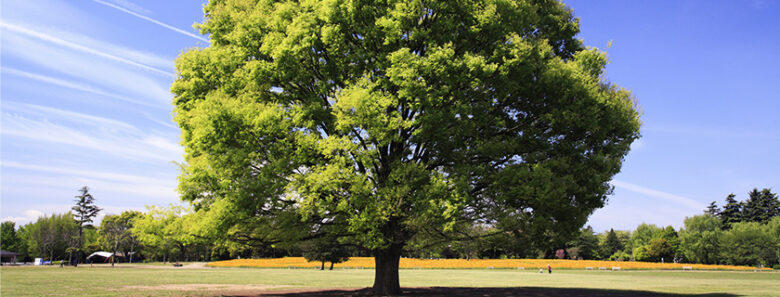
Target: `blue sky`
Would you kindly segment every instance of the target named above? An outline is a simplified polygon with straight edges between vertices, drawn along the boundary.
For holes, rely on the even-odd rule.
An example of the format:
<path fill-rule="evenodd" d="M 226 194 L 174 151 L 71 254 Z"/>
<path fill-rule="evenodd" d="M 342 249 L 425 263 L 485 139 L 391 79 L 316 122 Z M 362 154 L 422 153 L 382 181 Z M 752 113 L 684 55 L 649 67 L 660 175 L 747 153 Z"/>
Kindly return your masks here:
<path fill-rule="evenodd" d="M 168 90 L 174 76 L 173 59 L 185 48 L 208 45 L 208 41 L 191 27 L 202 19 L 202 1 L 80 0 L 5 0 L 0 9 L 0 91 L 2 123 L 0 130 L 1 207 L 0 220 L 13 220 L 23 225 L 43 214 L 68 212 L 78 188 L 87 184 L 106 214 L 130 209 L 143 210 L 145 205 L 180 203 L 176 192 L 177 162 L 181 162 L 183 149 L 179 145 L 179 130 L 171 120 L 171 95 Z M 567 0 L 580 19 L 584 44 L 604 49 L 611 41 L 607 79 L 633 91 L 642 109 L 642 138 L 634 144 L 621 173 L 614 178 L 615 190 L 606 207 L 595 212 L 589 223 L 599 232 L 610 228 L 632 229 L 642 222 L 680 227 L 685 217 L 699 213 L 713 199 L 721 203 L 728 193 L 736 193 L 741 200 L 752 187 L 780 189 L 780 117 L 780 59 L 777 54 L 780 49 L 780 5 L 775 1 L 611 1 Z"/>

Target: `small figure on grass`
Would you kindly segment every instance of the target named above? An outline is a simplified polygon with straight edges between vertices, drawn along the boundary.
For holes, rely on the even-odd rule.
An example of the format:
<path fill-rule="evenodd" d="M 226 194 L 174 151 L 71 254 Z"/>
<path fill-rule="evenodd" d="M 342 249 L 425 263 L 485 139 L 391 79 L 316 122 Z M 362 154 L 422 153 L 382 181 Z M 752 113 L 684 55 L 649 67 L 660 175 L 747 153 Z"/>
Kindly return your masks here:
<path fill-rule="evenodd" d="M 551 274 L 552 271 L 551 266 L 549 263 L 547 266 L 548 273 Z"/>

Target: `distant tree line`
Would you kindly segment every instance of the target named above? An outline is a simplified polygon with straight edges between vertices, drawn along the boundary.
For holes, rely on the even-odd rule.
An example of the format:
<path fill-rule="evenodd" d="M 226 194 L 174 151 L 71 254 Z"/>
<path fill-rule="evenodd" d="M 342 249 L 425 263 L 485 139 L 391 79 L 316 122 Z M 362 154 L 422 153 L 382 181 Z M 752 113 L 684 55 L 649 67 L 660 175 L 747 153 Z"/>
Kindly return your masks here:
<path fill-rule="evenodd" d="M 768 189 L 753 189 L 745 201 L 737 201 L 734 194 L 727 195 L 723 209 L 714 202 L 701 214 L 685 218 L 684 227 L 678 230 L 671 226 L 663 227 L 643 223 L 633 230 L 613 230 L 597 234 L 589 225 L 563 240 L 552 240 L 543 244 L 529 245 L 522 232 L 501 232 L 487 224 L 453 226 L 457 237 L 447 234 L 423 233 L 416 235 L 403 252 L 403 257 L 422 258 L 546 258 L 695 263 L 714 264 L 780 266 L 780 199 Z M 83 215 L 77 215 L 72 212 L 39 217 L 37 221 L 16 228 L 13 222 L 2 222 L 2 249 L 17 252 L 20 260 L 39 257 L 48 260 L 60 260 L 75 262 L 96 251 L 107 251 L 124 256 L 110 261 L 208 261 L 237 258 L 249 258 L 303 256 L 312 261 L 321 262 L 324 270 L 327 263 L 334 264 L 355 256 L 369 256 L 371 252 L 339 239 L 325 236 L 310 238 L 294 245 L 283 242 L 269 243 L 262 238 L 278 231 L 270 229 L 232 230 L 228 240 L 215 240 L 201 212 L 173 205 L 169 207 L 149 206 L 146 212 L 126 211 L 116 215 L 106 215 L 97 227 L 90 224 Z M 80 213 L 75 206 L 73 211 Z M 270 224 L 258 224 L 265 227 Z"/>
<path fill-rule="evenodd" d="M 648 224 L 642 224 L 632 231 L 619 231 L 611 230 L 603 234 L 596 234 L 588 228 L 584 229 L 578 238 L 569 243 L 567 250 L 571 258 L 645 261 L 670 261 L 692 263 L 715 264 L 779 266 L 780 262 L 780 201 L 777 194 L 768 189 L 754 189 L 748 193 L 748 199 L 744 201 L 737 201 L 734 194 L 727 195 L 723 210 L 713 201 L 702 214 L 686 218 L 682 229 L 676 230 L 671 226 L 663 228 Z"/>

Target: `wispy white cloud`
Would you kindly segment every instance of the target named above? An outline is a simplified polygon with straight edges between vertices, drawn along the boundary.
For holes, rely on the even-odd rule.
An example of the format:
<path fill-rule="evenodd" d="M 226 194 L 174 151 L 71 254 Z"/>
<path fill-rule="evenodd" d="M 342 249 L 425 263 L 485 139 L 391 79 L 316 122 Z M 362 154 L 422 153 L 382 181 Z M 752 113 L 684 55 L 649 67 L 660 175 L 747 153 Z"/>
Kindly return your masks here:
<path fill-rule="evenodd" d="M 171 72 L 160 69 L 137 62 L 133 60 L 118 56 L 75 43 L 21 26 L 0 21 L 0 28 L 52 43 L 61 46 L 84 52 L 90 54 L 98 56 L 115 61 L 124 63 L 157 73 L 171 77 L 175 75 Z"/>
<path fill-rule="evenodd" d="M 28 22 L 32 21 L 39 25 L 49 27 L 64 27 L 70 30 L 80 32 L 94 32 L 105 29 L 95 15 L 90 14 L 79 8 L 80 4 L 76 1 L 50 0 L 31 0 L 15 1 L 2 1 L 2 20 L 6 22 Z"/>
<path fill-rule="evenodd" d="M 102 96 L 114 98 L 135 104 L 157 108 L 167 108 L 166 106 L 159 104 L 155 104 L 104 91 L 98 88 L 77 82 L 65 80 L 44 75 L 32 73 L 8 67 L 0 68 L 0 70 L 5 73 L 50 84 L 79 91 L 86 92 Z"/>
<path fill-rule="evenodd" d="M 157 20 L 151 18 L 131 10 L 115 4 L 100 0 L 93 0 L 94 2 L 99 3 L 103 5 L 111 7 L 124 12 L 142 19 L 156 24 L 168 29 L 187 36 L 192 37 L 205 42 L 209 42 L 209 40 L 203 37 L 184 30 L 180 29 Z M 122 1 L 128 3 L 130 2 Z"/>
<path fill-rule="evenodd" d="M 173 124 L 173 122 L 169 120 L 170 121 L 166 121 L 158 120 L 160 119 L 154 117 L 149 114 L 145 114 L 143 115 L 147 117 L 147 119 L 162 126 L 178 131 L 179 127 L 177 125 Z"/>
<path fill-rule="evenodd" d="M 617 180 L 613 180 L 612 183 L 615 187 L 642 194 L 656 198 L 658 198 L 674 203 L 678 205 L 687 207 L 693 210 L 700 210 L 704 208 L 704 204 L 692 199 L 685 197 L 661 191 L 648 188 L 634 184 Z"/>
<path fill-rule="evenodd" d="M 173 56 L 180 50 L 174 48 L 162 49 L 160 42 L 150 46 L 146 41 L 152 32 L 125 35 L 128 31 L 145 26 L 146 21 L 156 21 L 137 16 L 126 16 L 130 23 L 118 23 L 116 17 L 124 17 L 127 10 L 139 15 L 164 20 L 128 0 L 101 0 L 125 10 L 108 5 L 56 0 L 26 0 L 22 1 L 3 1 L 3 16 L 0 20 L 0 37 L 2 41 L 3 105 L 0 114 L 0 133 L 3 142 L 2 177 L 0 181 L 1 219 L 29 222 L 44 214 L 63 213 L 69 211 L 77 188 L 87 184 L 103 209 L 100 216 L 130 209 L 143 210 L 143 205 L 154 203 L 178 203 L 176 167 L 171 161 L 181 161 L 183 150 L 178 144 L 177 128 L 170 122 L 171 95 L 168 87 L 174 78 Z M 158 33 L 168 34 L 166 29 L 148 25 Z M 208 40 L 193 33 L 200 40 Z"/>
<path fill-rule="evenodd" d="M 14 174 L 4 178 L 4 184 L 10 187 L 7 193 L 16 194 L 23 191 L 28 193 L 35 192 L 35 188 L 42 188 L 46 190 L 39 195 L 54 192 L 67 194 L 57 196 L 66 197 L 72 197 L 71 192 L 75 193 L 75 189 L 82 185 L 89 185 L 93 195 L 110 198 L 101 198 L 102 201 L 114 204 L 119 201 L 131 205 L 138 201 L 146 201 L 150 200 L 171 202 L 178 201 L 178 195 L 175 190 L 177 181 L 174 175 L 169 176 L 157 174 L 138 175 L 101 170 L 96 170 L 80 168 L 76 169 L 66 165 L 54 165 L 56 166 L 23 163 L 10 161 L 4 161 L 0 164 L 5 170 L 14 169 Z"/>
<path fill-rule="evenodd" d="M 12 101 L 5 101 L 2 108 L 6 111 L 20 112 L 37 115 L 38 116 L 52 116 L 73 122 L 88 125 L 105 128 L 114 131 L 121 131 L 134 134 L 141 134 L 140 130 L 134 126 L 123 122 L 112 119 L 96 116 L 60 109 L 32 104 L 20 103 Z"/>
<path fill-rule="evenodd" d="M 8 216 L 0 218 L 0 222 L 10 221 L 15 222 L 17 227 L 34 222 L 39 218 L 45 216 L 49 216 L 53 214 L 61 214 L 70 211 L 73 205 L 63 204 L 41 204 L 32 206 L 36 207 L 40 207 L 40 209 L 44 209 L 44 211 L 36 209 L 29 209 L 22 211 L 23 216 Z M 114 215 L 119 214 L 125 211 L 135 211 L 146 212 L 145 208 L 141 207 L 129 206 L 99 205 L 101 211 L 92 220 L 92 225 L 99 226 L 103 218 L 107 215 Z"/>
<path fill-rule="evenodd" d="M 137 13 L 142 14 L 149 14 L 152 12 L 142 7 L 141 6 L 131 2 L 123 0 L 109 0 L 105 2 L 109 2 L 117 5 Z"/>
<path fill-rule="evenodd" d="M 45 215 L 44 213 L 38 210 L 29 209 L 24 211 L 24 216 L 8 216 L 0 219 L 0 221 L 4 222 L 8 221 L 15 222 L 18 226 L 24 223 L 32 222 Z"/>
<path fill-rule="evenodd" d="M 3 50 L 6 57 L 22 60 L 56 72 L 62 73 L 108 90 L 120 96 L 134 98 L 138 101 L 146 101 L 159 106 L 170 106 L 172 96 L 167 87 L 173 79 L 172 75 L 166 79 L 150 77 L 150 72 L 138 67 L 101 56 L 52 43 L 10 30 L 3 30 Z"/>
<path fill-rule="evenodd" d="M 34 107 L 33 111 L 44 118 L 35 120 L 16 113 L 4 112 L 2 119 L 2 135 L 22 138 L 42 142 L 69 145 L 122 158 L 153 163 L 163 162 L 180 161 L 183 154 L 183 149 L 173 141 L 159 135 L 150 135 L 143 133 L 132 125 L 109 119 L 74 112 L 43 107 Z M 51 121 L 68 121 L 78 121 L 83 127 L 71 127 L 56 123 Z M 18 104 L 12 102 L 11 107 L 15 111 L 21 111 Z"/>

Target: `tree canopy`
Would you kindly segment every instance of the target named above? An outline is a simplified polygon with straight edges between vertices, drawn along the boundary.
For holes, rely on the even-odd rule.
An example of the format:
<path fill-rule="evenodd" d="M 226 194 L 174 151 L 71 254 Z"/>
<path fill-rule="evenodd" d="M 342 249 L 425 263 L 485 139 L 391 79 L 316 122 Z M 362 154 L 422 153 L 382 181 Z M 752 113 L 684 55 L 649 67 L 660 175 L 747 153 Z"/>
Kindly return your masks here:
<path fill-rule="evenodd" d="M 179 188 L 183 198 L 205 213 L 204 223 L 212 223 L 215 236 L 224 234 L 259 244 L 323 236 L 315 230 L 326 230 L 374 252 L 377 266 L 374 291 L 381 294 L 399 293 L 398 262 L 402 248 L 422 230 L 455 236 L 454 227 L 461 222 L 480 222 L 530 238 L 529 244 L 561 245 L 584 224 L 593 210 L 603 206 L 611 187 L 608 182 L 618 172 L 631 143 L 639 136 L 639 115 L 631 93 L 608 82 L 603 74 L 607 55 L 595 48 L 586 48 L 576 36 L 580 28 L 570 9 L 556 1 L 269 1 L 225 0 L 209 2 L 205 7 L 205 21 L 198 27 L 211 38 L 210 47 L 189 49 L 176 60 L 178 78 L 173 84 L 175 119 L 182 131 L 185 156 Z M 273 233 L 280 228 L 299 231 Z"/>

